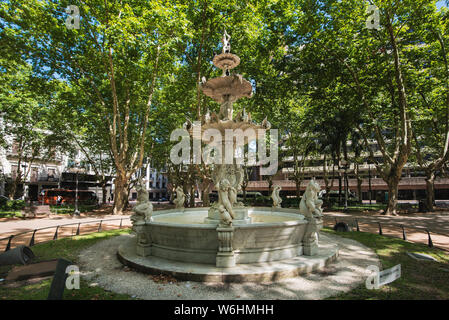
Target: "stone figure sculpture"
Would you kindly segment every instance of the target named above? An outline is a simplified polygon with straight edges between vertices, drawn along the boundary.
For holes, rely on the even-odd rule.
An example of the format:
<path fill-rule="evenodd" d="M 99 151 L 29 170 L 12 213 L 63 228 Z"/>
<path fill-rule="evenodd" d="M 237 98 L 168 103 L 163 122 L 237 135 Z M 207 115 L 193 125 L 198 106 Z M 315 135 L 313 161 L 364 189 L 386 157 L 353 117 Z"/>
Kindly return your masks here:
<path fill-rule="evenodd" d="M 185 195 L 181 186 L 178 186 L 175 191 L 177 196 L 176 199 L 173 200 L 177 209 L 182 208 L 184 207 L 185 197 Z"/>
<path fill-rule="evenodd" d="M 280 208 L 281 208 L 282 199 L 279 194 L 282 188 L 280 188 L 282 187 L 278 185 L 276 186 L 275 186 L 271 196 L 273 201 L 273 207 Z"/>
<path fill-rule="evenodd" d="M 230 185 L 229 181 L 225 178 L 221 179 L 218 184 L 219 202 L 219 209 L 221 204 L 226 210 L 232 219 L 236 218 L 235 217 L 232 206 L 232 204 L 229 198 L 229 189 L 231 185 Z"/>
<path fill-rule="evenodd" d="M 231 50 L 230 41 L 231 38 L 227 33 L 225 29 L 222 40 L 223 46 L 223 53 L 230 53 Z"/>
<path fill-rule="evenodd" d="M 321 205 L 322 207 L 323 201 L 319 199 L 317 194 L 320 190 L 320 185 L 313 178 L 309 183 L 303 196 L 300 203 L 300 213 L 304 215 L 307 218 L 318 217 L 322 217 L 322 210 Z"/>
<path fill-rule="evenodd" d="M 237 191 L 235 187 L 230 186 L 228 191 L 228 195 L 231 205 L 235 205 L 237 202 Z"/>
<path fill-rule="evenodd" d="M 220 214 L 220 223 L 221 225 L 230 226 L 232 225 L 232 218 L 228 211 L 227 211 L 223 205 L 219 205 L 218 208 L 218 210 Z"/>
<path fill-rule="evenodd" d="M 140 178 L 136 187 L 137 193 L 138 194 L 137 199 L 137 205 L 133 208 L 134 214 L 131 219 L 134 223 L 139 221 L 143 221 L 147 222 L 152 221 L 152 217 L 153 207 L 149 199 L 149 194 L 143 181 Z"/>
<path fill-rule="evenodd" d="M 230 96 L 228 96 L 226 100 L 221 104 L 219 114 L 218 116 L 220 120 L 226 121 L 228 120 L 232 120 L 233 116 L 233 101 L 232 101 Z"/>

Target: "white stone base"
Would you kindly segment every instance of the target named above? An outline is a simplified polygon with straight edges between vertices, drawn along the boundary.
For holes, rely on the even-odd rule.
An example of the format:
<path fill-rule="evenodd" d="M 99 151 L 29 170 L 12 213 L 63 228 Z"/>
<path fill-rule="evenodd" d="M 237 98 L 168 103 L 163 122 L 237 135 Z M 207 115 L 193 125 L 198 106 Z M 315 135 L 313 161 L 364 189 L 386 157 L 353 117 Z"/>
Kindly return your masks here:
<path fill-rule="evenodd" d="M 306 244 L 304 244 L 303 249 L 303 254 L 309 256 L 313 256 L 318 254 L 318 245 L 315 241 L 314 243 Z"/>
<path fill-rule="evenodd" d="M 151 254 L 151 246 L 150 244 L 146 245 L 138 244 L 136 247 L 136 254 L 143 257 L 150 256 Z"/>
<path fill-rule="evenodd" d="M 233 267 L 236 265 L 236 261 L 235 256 L 233 252 L 221 252 L 217 254 L 216 261 L 216 267 L 221 268 L 226 268 Z"/>

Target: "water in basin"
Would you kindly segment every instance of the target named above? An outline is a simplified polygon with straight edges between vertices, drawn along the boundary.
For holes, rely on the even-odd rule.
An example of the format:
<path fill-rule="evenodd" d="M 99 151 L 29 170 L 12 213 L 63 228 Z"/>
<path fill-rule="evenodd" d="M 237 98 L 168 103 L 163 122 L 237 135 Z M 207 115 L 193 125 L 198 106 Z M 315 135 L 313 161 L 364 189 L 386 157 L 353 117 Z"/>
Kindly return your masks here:
<path fill-rule="evenodd" d="M 179 212 L 175 212 L 166 214 L 158 215 L 153 216 L 153 221 L 156 222 L 166 223 L 181 224 L 205 224 L 204 221 L 208 214 L 206 210 L 201 211 Z M 277 223 L 281 222 L 301 220 L 302 216 L 301 215 L 287 214 L 284 215 L 281 213 L 274 215 L 269 214 L 261 212 L 250 212 L 248 216 L 252 218 L 252 223 Z"/>

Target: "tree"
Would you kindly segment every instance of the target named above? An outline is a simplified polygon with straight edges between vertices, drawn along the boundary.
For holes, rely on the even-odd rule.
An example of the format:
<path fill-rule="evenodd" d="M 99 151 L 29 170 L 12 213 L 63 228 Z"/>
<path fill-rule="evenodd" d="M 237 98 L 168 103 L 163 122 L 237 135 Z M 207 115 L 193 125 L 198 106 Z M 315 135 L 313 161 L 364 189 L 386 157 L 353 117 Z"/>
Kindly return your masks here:
<path fill-rule="evenodd" d="M 413 138 L 415 159 L 419 168 L 425 172 L 426 178 L 426 206 L 428 211 L 433 211 L 435 197 L 434 182 L 437 175 L 443 171 L 445 163 L 449 160 L 449 69 L 447 52 L 448 36 L 447 10 L 428 14 L 426 25 L 427 32 L 422 34 L 421 50 L 414 52 L 407 57 L 414 69 L 425 76 L 417 79 L 415 88 L 418 93 L 415 99 L 416 105 L 421 105 L 413 122 Z"/>
<path fill-rule="evenodd" d="M 49 99 L 52 86 L 41 79 L 36 78 L 30 65 L 21 61 L 16 61 L 8 59 L 0 59 L 0 80 L 3 84 L 0 89 L 0 134 L 3 138 L 2 145 L 11 152 L 17 163 L 12 176 L 12 183 L 9 189 L 8 195 L 11 200 L 22 194 L 24 190 L 18 190 L 19 185 L 23 184 L 30 173 L 33 164 L 37 161 L 53 158 L 57 151 L 57 145 L 53 139 L 53 132 L 49 131 L 48 120 Z"/>
<path fill-rule="evenodd" d="M 148 125 L 154 98 L 166 79 L 160 75 L 168 74 L 178 58 L 177 50 L 182 49 L 181 37 L 189 37 L 182 1 L 127 1 L 113 2 L 92 0 L 83 2 L 75 1 L 70 4 L 79 6 L 80 16 L 80 29 L 68 29 L 65 24 L 67 3 L 32 0 L 25 3 L 14 2 L 2 3 L 0 10 L 0 16 L 4 21 L 14 45 L 20 44 L 23 53 L 32 59 L 34 66 L 42 71 L 42 76 L 62 78 L 73 86 L 77 86 L 93 102 L 82 111 L 97 119 L 101 119 L 107 125 L 108 143 L 116 171 L 114 206 L 114 213 L 119 215 L 123 211 L 126 200 L 128 181 L 143 162 Z"/>
<path fill-rule="evenodd" d="M 413 71 L 405 65 L 404 56 L 410 50 L 418 50 L 416 43 L 424 29 L 422 24 L 435 8 L 435 1 L 403 1 L 400 6 L 388 0 L 378 2 L 380 10 L 382 28 L 378 31 L 365 28 L 368 15 L 366 11 L 367 3 L 356 1 L 329 1 L 325 3 L 304 1 L 304 16 L 300 17 L 308 24 L 294 28 L 296 51 L 307 58 L 309 63 L 315 71 L 309 74 L 313 88 L 326 89 L 337 88 L 336 94 L 342 94 L 341 99 L 359 113 L 363 124 L 357 125 L 371 159 L 376 165 L 378 173 L 388 185 L 389 199 L 385 214 L 396 214 L 398 187 L 402 172 L 411 152 L 412 131 L 410 121 L 414 110 L 409 104 L 409 93 L 414 75 Z M 377 161 L 369 142 L 369 138 L 375 138 L 381 154 L 382 162 Z"/>

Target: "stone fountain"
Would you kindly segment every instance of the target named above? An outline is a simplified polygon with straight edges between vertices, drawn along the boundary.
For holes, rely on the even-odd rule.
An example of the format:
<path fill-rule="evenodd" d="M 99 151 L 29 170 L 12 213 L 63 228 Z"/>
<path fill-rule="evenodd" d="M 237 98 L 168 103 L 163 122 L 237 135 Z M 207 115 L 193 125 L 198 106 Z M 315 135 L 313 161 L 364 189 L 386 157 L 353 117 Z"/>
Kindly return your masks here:
<path fill-rule="evenodd" d="M 118 257 L 123 263 L 144 272 L 170 274 L 181 279 L 200 281 L 232 282 L 273 280 L 293 276 L 321 268 L 338 257 L 338 247 L 333 244 L 318 243 L 318 233 L 322 226 L 321 202 L 316 195 L 320 188 L 316 181 L 311 181 L 301 202 L 300 209 L 291 209 L 281 208 L 280 188 L 276 187 L 273 193 L 273 207 L 246 207 L 237 200 L 237 194 L 241 189 L 243 178 L 243 167 L 233 159 L 231 163 L 226 162 L 224 152 L 219 163 L 213 165 L 212 179 L 219 196 L 218 201 L 209 208 L 183 208 L 184 196 L 181 189 L 177 190 L 176 209 L 155 211 L 146 203 L 150 201 L 139 196 L 133 220 L 133 229 L 137 236 L 118 248 Z M 223 52 L 214 57 L 213 62 L 215 66 L 223 71 L 222 76 L 205 81 L 204 77 L 201 86 L 202 92 L 220 104 L 219 114 L 207 112 L 201 122 L 201 136 L 206 130 L 214 129 L 226 138 L 225 130 L 269 129 L 271 125 L 266 118 L 260 125 L 251 121 L 251 115 L 244 110 L 233 117 L 233 103 L 243 97 L 252 97 L 252 85 L 239 74 L 231 74 L 231 70 L 240 65 L 240 58 L 230 52 L 230 36 L 225 32 L 223 38 Z M 235 149 L 236 143 L 233 137 L 223 139 L 221 147 Z M 184 127 L 194 136 L 192 123 L 187 122 Z M 143 184 L 140 192 L 145 193 Z"/>

